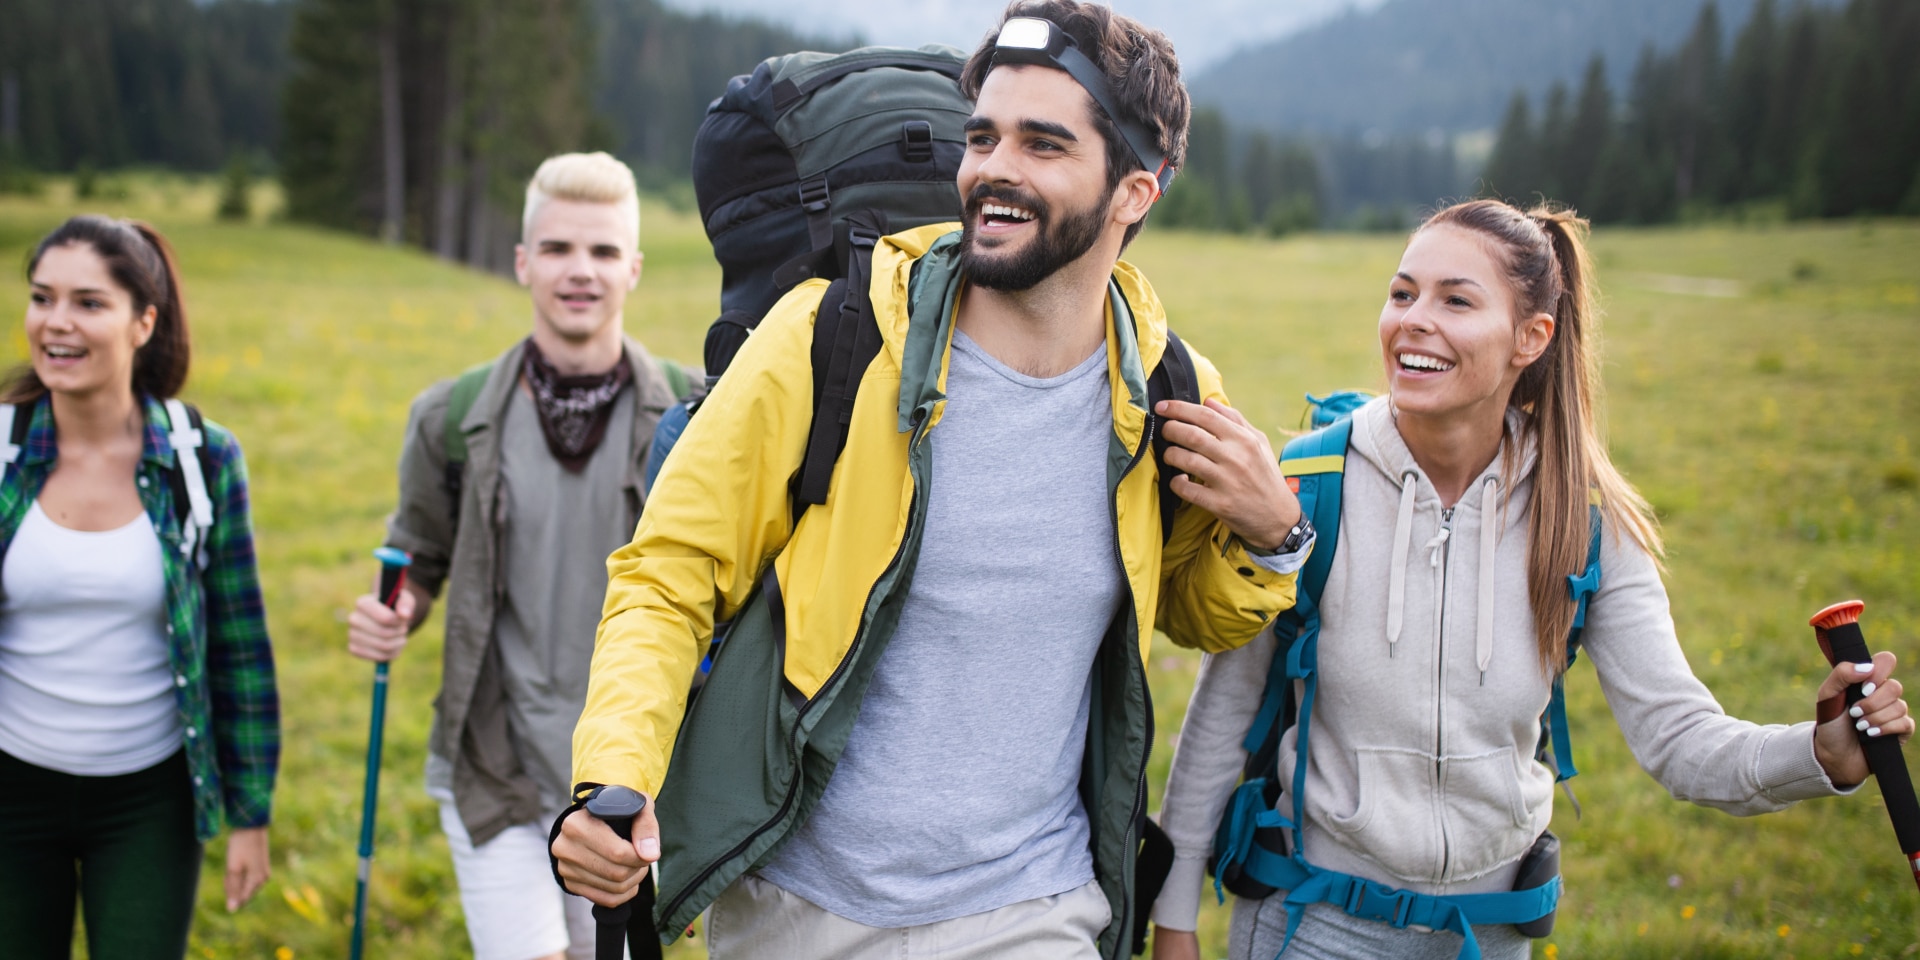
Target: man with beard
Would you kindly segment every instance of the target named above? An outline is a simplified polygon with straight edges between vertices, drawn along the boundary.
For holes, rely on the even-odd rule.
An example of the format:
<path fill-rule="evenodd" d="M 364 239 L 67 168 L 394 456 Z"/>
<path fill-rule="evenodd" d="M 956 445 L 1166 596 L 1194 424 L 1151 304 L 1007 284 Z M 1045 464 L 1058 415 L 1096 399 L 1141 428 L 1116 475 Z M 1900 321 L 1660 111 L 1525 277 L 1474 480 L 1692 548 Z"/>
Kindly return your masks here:
<path fill-rule="evenodd" d="M 1181 643 L 1214 651 L 1243 645 L 1288 604 L 1312 536 L 1262 434 L 1225 403 L 1214 367 L 1191 355 L 1204 405 L 1168 401 L 1148 412 L 1146 379 L 1169 347 L 1165 318 L 1143 275 L 1118 259 L 1182 158 L 1189 105 L 1166 37 L 1100 5 L 1069 0 L 1019 0 L 967 65 L 960 83 L 976 103 L 958 181 L 967 221 L 885 237 L 873 254 L 871 299 L 884 345 L 864 374 L 827 501 L 794 516 L 790 486 L 810 436 L 812 318 L 826 285 L 816 280 L 793 291 L 761 322 L 666 463 L 632 543 L 615 553 L 586 707 L 574 737 L 576 800 L 614 783 L 654 796 L 626 842 L 582 809 L 557 819 L 551 848 L 562 885 L 600 904 L 624 903 L 663 850 L 657 929 L 678 932 L 711 901 L 707 946 L 715 960 L 784 957 L 1083 958 L 1125 955 L 1152 726 L 1143 664 L 1156 626 Z M 680 701 L 717 619 L 734 623 L 684 729 Z M 1165 468 L 1183 502 L 1163 545 L 1157 473 Z M 1155 428 L 1175 444 L 1160 461 L 1148 453 Z"/>

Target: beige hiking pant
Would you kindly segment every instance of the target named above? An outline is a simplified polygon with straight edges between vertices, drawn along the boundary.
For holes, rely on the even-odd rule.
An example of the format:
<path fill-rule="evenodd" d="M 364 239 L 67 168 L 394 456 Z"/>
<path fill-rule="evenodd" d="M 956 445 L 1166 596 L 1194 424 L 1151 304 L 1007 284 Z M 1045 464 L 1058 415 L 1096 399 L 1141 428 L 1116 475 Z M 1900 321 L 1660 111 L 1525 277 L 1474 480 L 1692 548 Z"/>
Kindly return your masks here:
<path fill-rule="evenodd" d="M 1019 902 L 985 913 L 907 928 L 885 929 L 867 926 L 831 913 L 755 875 L 747 874 L 726 889 L 714 903 L 705 929 L 710 960 L 976 960 L 1098 960 L 1097 939 L 1112 917 L 1107 899 L 1095 882 L 1059 895 Z"/>

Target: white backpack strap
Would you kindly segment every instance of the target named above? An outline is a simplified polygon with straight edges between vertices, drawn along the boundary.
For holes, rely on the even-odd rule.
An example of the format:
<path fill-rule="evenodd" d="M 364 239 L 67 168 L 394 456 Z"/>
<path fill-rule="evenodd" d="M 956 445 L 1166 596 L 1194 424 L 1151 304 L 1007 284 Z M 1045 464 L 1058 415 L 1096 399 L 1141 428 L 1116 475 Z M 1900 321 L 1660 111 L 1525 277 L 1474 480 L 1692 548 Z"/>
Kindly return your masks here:
<path fill-rule="evenodd" d="M 4 476 L 5 470 L 17 461 L 21 452 L 21 447 L 12 441 L 13 430 L 17 408 L 15 404 L 0 404 L 0 476 Z"/>
<path fill-rule="evenodd" d="M 183 476 L 191 510 L 191 529 L 182 531 L 184 548 L 190 553 L 201 553 L 204 549 L 204 534 L 213 525 L 213 509 L 197 451 L 204 445 L 203 432 L 194 427 L 185 404 L 176 398 L 164 401 L 169 420 L 169 440 L 175 459 L 175 467 Z M 204 564 L 204 555 L 196 557 Z"/>

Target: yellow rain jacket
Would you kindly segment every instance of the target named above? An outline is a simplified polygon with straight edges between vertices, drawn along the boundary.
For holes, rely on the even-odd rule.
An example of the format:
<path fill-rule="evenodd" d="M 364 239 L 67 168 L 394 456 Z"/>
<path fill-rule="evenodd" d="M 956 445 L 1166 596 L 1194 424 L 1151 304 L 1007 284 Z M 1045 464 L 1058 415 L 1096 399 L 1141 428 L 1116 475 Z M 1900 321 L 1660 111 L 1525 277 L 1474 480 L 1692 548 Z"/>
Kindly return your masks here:
<path fill-rule="evenodd" d="M 657 924 L 669 940 L 733 879 L 765 861 L 819 798 L 857 713 L 858 701 L 898 618 L 918 551 L 932 436 L 937 434 L 960 278 L 957 230 L 949 223 L 883 238 L 873 254 L 871 300 L 884 345 L 865 372 L 826 503 L 804 511 L 795 525 L 791 480 L 803 462 L 813 411 L 812 327 L 826 282 L 808 281 L 780 300 L 749 339 L 666 461 L 632 541 L 609 559 L 610 583 L 584 711 L 574 737 L 574 780 L 583 784 L 623 783 L 658 799 L 664 855 Z M 1093 831 L 1096 871 L 1113 905 L 1115 921 L 1102 938 L 1103 952 L 1125 952 L 1138 824 L 1145 806 L 1145 768 L 1153 737 L 1144 668 L 1154 628 L 1187 646 L 1216 651 L 1243 645 L 1293 600 L 1294 579 L 1259 567 L 1218 518 L 1184 503 L 1163 547 L 1156 460 L 1150 453 L 1146 381 L 1168 342 L 1162 306 L 1140 272 L 1120 262 L 1109 289 L 1108 352 L 1113 418 L 1108 474 L 1120 557 L 1132 601 L 1111 626 L 1097 662 L 1084 794 Z M 733 622 L 698 701 L 681 726 L 688 688 L 718 622 Z M 1201 395 L 1224 400 L 1217 370 L 1196 352 L 1191 355 Z"/>

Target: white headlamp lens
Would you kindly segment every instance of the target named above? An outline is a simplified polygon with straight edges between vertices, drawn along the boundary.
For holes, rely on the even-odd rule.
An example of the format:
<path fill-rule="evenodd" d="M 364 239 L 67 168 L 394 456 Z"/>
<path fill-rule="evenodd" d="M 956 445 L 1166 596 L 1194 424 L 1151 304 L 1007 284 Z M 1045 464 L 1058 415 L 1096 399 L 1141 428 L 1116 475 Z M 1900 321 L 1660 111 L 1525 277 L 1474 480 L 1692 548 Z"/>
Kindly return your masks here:
<path fill-rule="evenodd" d="M 1022 17 L 1008 20 L 1003 24 L 996 46 L 1003 48 L 1047 50 L 1053 25 L 1044 19 Z"/>

